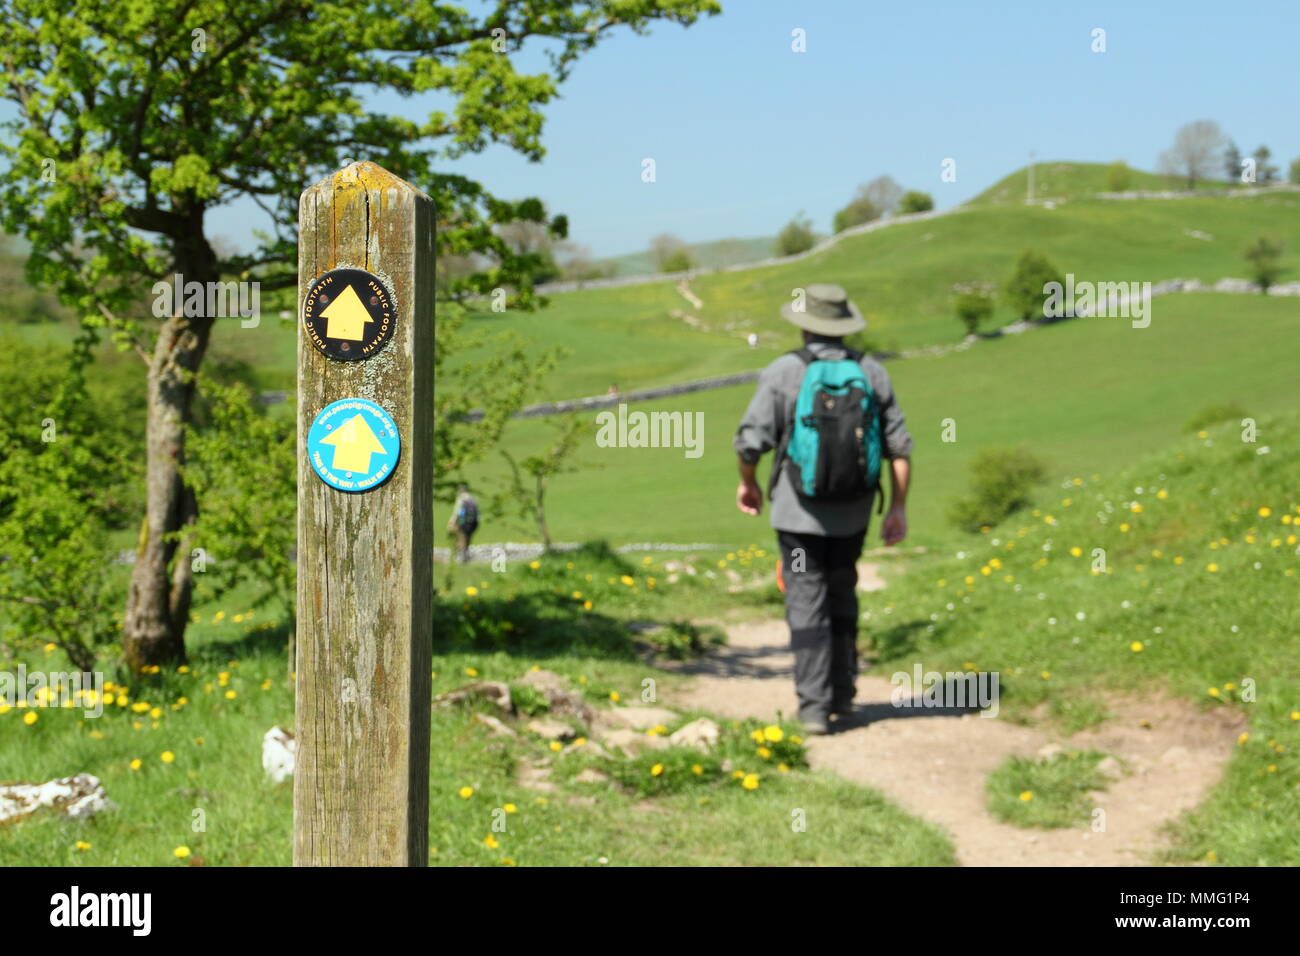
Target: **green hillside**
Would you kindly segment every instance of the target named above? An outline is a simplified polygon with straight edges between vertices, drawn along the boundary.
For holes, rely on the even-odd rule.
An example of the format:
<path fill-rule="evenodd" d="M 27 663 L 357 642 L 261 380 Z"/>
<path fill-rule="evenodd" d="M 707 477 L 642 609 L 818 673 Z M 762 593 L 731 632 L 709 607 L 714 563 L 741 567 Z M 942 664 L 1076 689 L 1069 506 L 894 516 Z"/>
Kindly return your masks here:
<path fill-rule="evenodd" d="M 687 245 L 693 262 L 697 268 L 714 269 L 747 262 L 758 261 L 774 255 L 775 236 L 766 236 L 740 239 L 731 238 Z M 613 275 L 617 277 L 651 275 L 659 271 L 648 248 L 642 251 L 598 260 L 596 266 L 613 266 Z"/>
<path fill-rule="evenodd" d="M 1074 200 L 1090 198 L 1101 192 L 1112 191 L 1108 180 L 1109 164 L 1052 161 L 1036 163 L 1033 168 L 1036 198 L 1040 200 Z M 982 206 L 1021 202 L 1027 197 L 1029 166 L 1008 175 L 967 202 L 966 206 Z M 1126 191 L 1186 190 L 1188 184 L 1184 178 L 1129 168 Z M 1211 181 L 1199 184 L 1198 188 L 1206 190 L 1222 190 L 1237 185 L 1226 182 Z"/>
<path fill-rule="evenodd" d="M 1175 859 L 1239 865 L 1299 865 L 1300 788 L 1300 609 L 1295 600 L 1300 561 L 1300 417 L 1293 413 L 1261 420 L 1258 444 L 1243 443 L 1236 422 L 1163 444 L 1163 450 L 1097 479 L 1085 472 L 1066 490 L 1054 490 L 1041 509 L 1019 513 L 966 545 L 909 565 L 873 605 L 866 627 L 881 670 L 887 673 L 923 660 L 926 669 L 997 671 L 1006 715 L 1014 720 L 1041 710 L 1071 727 L 1099 723 L 1113 694 L 1152 698 L 1167 691 L 1246 724 L 1223 780 L 1200 807 L 1180 823 Z M 1094 549 L 1104 549 L 1106 570 L 1094 572 Z"/>
<path fill-rule="evenodd" d="M 1136 330 L 1124 319 L 1083 319 L 982 343 L 967 351 L 938 358 L 899 360 L 888 365 L 915 441 L 916 476 L 910 508 L 914 543 L 932 545 L 952 537 L 944 517 L 949 502 L 967 489 L 966 464 L 977 451 L 990 446 L 1023 443 L 1047 459 L 1056 478 L 1114 472 L 1148 450 L 1176 439 L 1188 419 L 1208 405 L 1236 401 L 1255 416 L 1294 408 L 1296 395 L 1294 355 L 1277 347 L 1300 334 L 1300 301 L 1285 298 L 1194 293 L 1156 298 L 1150 328 Z M 578 457 L 580 472 L 556 478 L 549 493 L 548 520 L 558 540 L 577 540 L 598 536 L 617 542 L 656 540 L 748 544 L 771 536 L 766 520 L 747 519 L 734 508 L 735 459 L 729 442 L 753 387 L 741 386 L 635 405 L 635 409 L 696 412 L 704 414 L 704 454 L 689 460 L 682 449 L 600 448 L 586 441 Z M 540 419 L 513 422 L 506 436 L 513 454 L 539 450 L 551 431 Z M 534 540 L 537 534 L 521 521 L 487 522 L 479 534 L 485 540 Z M 504 476 L 499 461 L 471 473 L 472 479 L 493 482 Z M 941 422 L 948 417 L 957 421 L 957 442 L 940 441 Z"/>

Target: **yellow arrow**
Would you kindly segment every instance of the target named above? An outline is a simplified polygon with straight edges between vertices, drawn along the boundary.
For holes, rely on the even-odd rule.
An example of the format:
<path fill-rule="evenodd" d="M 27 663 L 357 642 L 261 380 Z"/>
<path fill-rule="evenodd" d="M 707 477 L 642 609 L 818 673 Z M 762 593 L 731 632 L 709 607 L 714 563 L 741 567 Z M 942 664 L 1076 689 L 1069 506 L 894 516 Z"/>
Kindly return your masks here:
<path fill-rule="evenodd" d="M 361 414 L 358 414 L 321 440 L 321 444 L 334 446 L 332 467 L 337 470 L 348 471 L 359 474 L 368 474 L 370 470 L 370 458 L 372 454 L 387 454 L 376 436 Z"/>
<path fill-rule="evenodd" d="M 326 338 L 362 341 L 366 323 L 374 321 L 366 309 L 353 287 L 349 284 L 320 314 L 327 320 Z"/>

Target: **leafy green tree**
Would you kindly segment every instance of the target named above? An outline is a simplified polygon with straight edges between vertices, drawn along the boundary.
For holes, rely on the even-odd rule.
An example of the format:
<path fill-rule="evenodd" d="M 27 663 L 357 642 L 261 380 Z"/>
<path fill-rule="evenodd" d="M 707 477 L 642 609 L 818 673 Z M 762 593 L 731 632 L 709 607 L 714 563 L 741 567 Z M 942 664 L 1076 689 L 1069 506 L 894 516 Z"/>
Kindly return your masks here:
<path fill-rule="evenodd" d="M 673 273 L 687 271 L 693 268 L 694 263 L 689 251 L 685 246 L 671 251 L 662 261 L 660 271 L 664 273 Z"/>
<path fill-rule="evenodd" d="M 296 423 L 291 416 L 272 417 L 259 407 L 250 391 L 242 384 L 222 385 L 203 376 L 199 386 L 200 399 L 205 401 L 210 419 L 206 427 L 188 431 L 188 458 L 182 476 L 206 506 L 184 536 L 181 559 L 190 561 L 192 571 L 199 574 L 214 598 L 241 584 L 251 586 L 253 607 L 277 605 L 287 619 L 290 637 L 289 669 L 293 669 L 296 572 L 291 556 L 296 547 Z"/>
<path fill-rule="evenodd" d="M 1242 157 L 1239 149 L 1234 141 L 1230 141 L 1225 149 L 1223 158 L 1225 177 L 1229 183 L 1241 182 L 1242 166 Z"/>
<path fill-rule="evenodd" d="M 1122 192 L 1128 189 L 1131 183 L 1131 170 L 1125 162 L 1121 160 L 1112 163 L 1107 167 L 1106 178 L 1106 191 L 1111 192 Z"/>
<path fill-rule="evenodd" d="M 1300 158 L 1296 158 L 1291 164 L 1289 168 L 1289 181 L 1293 184 L 1300 184 Z"/>
<path fill-rule="evenodd" d="M 993 314 L 994 302 L 991 288 L 984 284 L 970 284 L 957 287 L 954 302 L 954 307 L 967 335 L 977 334 L 980 326 Z"/>
<path fill-rule="evenodd" d="M 0 405 L 12 413 L 0 416 L 0 575 L 0 643 L 18 650 L 54 643 L 79 670 L 92 670 L 101 653 L 116 643 L 120 627 L 111 610 L 120 591 L 109 534 L 122 512 L 122 489 L 137 475 L 132 468 L 139 437 L 126 434 L 101 412 L 117 410 L 110 396 L 89 393 L 84 372 L 92 357 L 83 338 L 69 355 L 44 353 L 18 342 L 4 342 L 3 351 L 14 363 L 0 380 Z"/>
<path fill-rule="evenodd" d="M 1042 317 L 1046 298 L 1045 285 L 1054 281 L 1064 283 L 1064 277 L 1042 254 L 1032 250 L 1024 250 L 1013 271 L 1003 286 L 1004 299 L 1015 314 L 1023 321 Z"/>
<path fill-rule="evenodd" d="M 549 552 L 553 546 L 545 512 L 545 498 L 549 483 L 557 475 L 575 470 L 570 460 L 587 428 L 587 423 L 576 414 L 567 414 L 552 423 L 556 431 L 555 438 L 546 451 L 526 457 L 518 463 L 506 448 L 500 451 L 510 468 L 511 476 L 510 489 L 512 497 L 518 504 L 521 514 L 529 515 L 535 521 L 544 549 Z"/>
<path fill-rule="evenodd" d="M 934 208 L 933 198 L 929 193 L 913 190 L 905 193 L 899 201 L 898 210 L 900 214 L 916 213 L 929 211 Z"/>
<path fill-rule="evenodd" d="M 1253 155 L 1256 165 L 1256 182 L 1260 184 L 1270 184 L 1278 180 L 1278 167 L 1271 163 L 1271 152 L 1267 146 L 1261 145 L 1256 150 Z"/>
<path fill-rule="evenodd" d="M 1276 283 L 1282 272 L 1281 262 L 1284 246 L 1280 241 L 1261 235 L 1245 250 L 1244 257 L 1249 265 L 1252 278 L 1259 286 L 1262 293 L 1267 294 L 1269 288 Z"/>
<path fill-rule="evenodd" d="M 778 256 L 789 256 L 804 252 L 812 248 L 816 242 L 816 236 L 813 230 L 811 220 L 803 216 L 802 212 L 783 227 L 776 239 L 776 251 Z"/>
<path fill-rule="evenodd" d="M 835 214 L 833 221 L 833 230 L 836 234 L 845 230 L 880 218 L 881 212 L 872 201 L 865 196 L 860 190 L 853 200 Z"/>
<path fill-rule="evenodd" d="M 541 216 L 539 201 L 501 201 L 466 176 L 436 171 L 433 163 L 500 143 L 536 161 L 543 156 L 541 107 L 550 102 L 578 57 L 620 26 L 642 33 L 658 19 L 686 25 L 720 10 L 716 0 L 545 0 L 488 2 L 471 12 L 448 3 L 386 0 L 148 0 L 122 5 L 89 0 L 7 0 L 0 8 L 1 96 L 17 105 L 0 138 L 5 167 L 0 176 L 1 225 L 31 244 L 28 277 L 53 288 L 90 328 L 109 330 L 121 347 L 135 350 L 148 361 L 147 507 L 125 612 L 123 648 L 132 669 L 182 658 L 194 582 L 189 561 L 178 554 L 179 533 L 197 518 L 198 499 L 182 479 L 187 424 L 192 420 L 195 385 L 218 315 L 177 313 L 154 322 L 147 318 L 152 284 L 179 272 L 187 282 L 215 282 L 226 276 L 261 282 L 263 291 L 295 285 L 297 201 L 302 190 L 351 158 L 371 159 L 437 197 L 438 255 L 488 254 L 492 264 L 450 284 L 448 293 L 514 287 L 519 307 L 532 305 L 530 269 L 494 231 L 500 223 Z M 240 198 L 256 201 L 274 226 L 251 253 L 221 255 L 207 231 L 207 211 Z M 422 122 L 365 108 L 355 92 L 404 96 L 436 92 L 445 104 Z M 550 72 L 518 73 L 515 57 L 530 37 L 550 46 Z"/>

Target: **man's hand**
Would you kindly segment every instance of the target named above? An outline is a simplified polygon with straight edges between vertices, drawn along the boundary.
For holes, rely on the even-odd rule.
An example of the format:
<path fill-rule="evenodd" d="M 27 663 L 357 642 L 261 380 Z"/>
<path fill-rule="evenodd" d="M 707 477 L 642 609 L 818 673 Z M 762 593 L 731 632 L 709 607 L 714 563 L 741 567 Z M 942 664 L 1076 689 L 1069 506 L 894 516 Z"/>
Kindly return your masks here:
<path fill-rule="evenodd" d="M 890 506 L 882 525 L 881 537 L 886 546 L 892 546 L 899 543 L 905 539 L 907 534 L 907 522 L 903 506 Z"/>
<path fill-rule="evenodd" d="M 761 511 L 763 498 L 761 489 L 755 481 L 748 481 L 742 480 L 738 486 L 736 499 L 739 510 L 748 515 L 759 515 Z"/>

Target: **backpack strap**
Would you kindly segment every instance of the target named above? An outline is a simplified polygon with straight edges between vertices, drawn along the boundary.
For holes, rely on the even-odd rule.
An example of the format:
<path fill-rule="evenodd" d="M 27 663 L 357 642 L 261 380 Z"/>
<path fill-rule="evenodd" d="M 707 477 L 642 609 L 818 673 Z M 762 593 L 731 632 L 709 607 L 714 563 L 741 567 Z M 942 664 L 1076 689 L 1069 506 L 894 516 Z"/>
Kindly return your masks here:
<path fill-rule="evenodd" d="M 782 468 L 785 464 L 787 447 L 792 434 L 794 410 L 792 406 L 789 420 L 786 424 L 781 442 L 777 448 L 774 456 L 767 489 L 767 496 L 770 500 Z M 806 346 L 802 348 L 785 353 L 798 357 L 806 368 L 817 359 L 812 350 Z"/>

